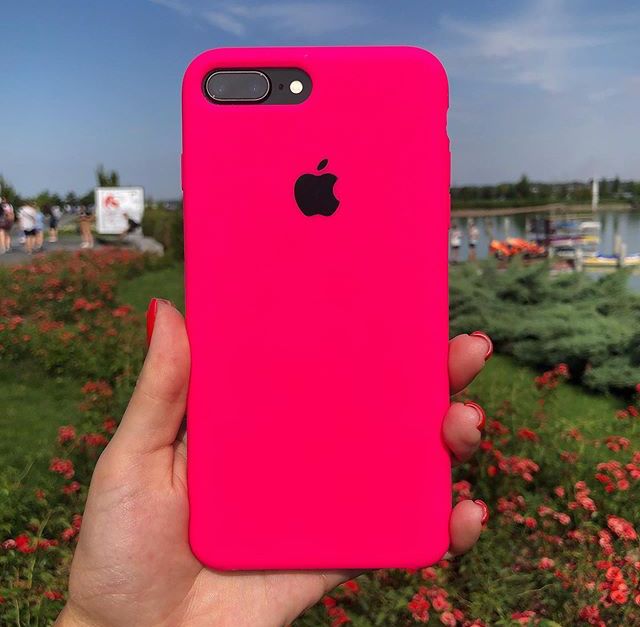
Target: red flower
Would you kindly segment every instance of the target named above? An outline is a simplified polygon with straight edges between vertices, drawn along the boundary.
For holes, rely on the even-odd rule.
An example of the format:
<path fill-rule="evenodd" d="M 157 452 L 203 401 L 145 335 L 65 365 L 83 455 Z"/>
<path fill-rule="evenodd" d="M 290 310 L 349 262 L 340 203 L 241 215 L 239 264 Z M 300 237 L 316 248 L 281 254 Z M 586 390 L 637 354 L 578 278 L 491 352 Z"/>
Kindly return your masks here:
<path fill-rule="evenodd" d="M 108 418 L 104 420 L 103 425 L 103 429 L 107 432 L 111 434 L 113 434 L 114 433 L 117 426 L 117 424 L 115 420 L 111 418 Z"/>
<path fill-rule="evenodd" d="M 352 594 L 354 595 L 358 593 L 360 589 L 358 582 L 355 580 L 350 580 L 346 582 L 345 582 L 342 587 L 347 594 Z"/>
<path fill-rule="evenodd" d="M 129 314 L 132 310 L 132 307 L 128 305 L 122 305 L 112 311 L 112 315 L 115 317 L 124 317 Z"/>
<path fill-rule="evenodd" d="M 72 494 L 80 490 L 81 486 L 79 482 L 75 481 L 73 481 L 67 485 L 63 486 L 62 491 L 65 494 Z"/>
<path fill-rule="evenodd" d="M 585 621 L 590 624 L 595 625 L 599 624 L 601 620 L 599 609 L 594 605 L 586 606 L 580 610 L 579 614 L 579 618 Z"/>
<path fill-rule="evenodd" d="M 76 435 L 76 432 L 74 427 L 70 425 L 65 426 L 58 427 L 58 442 L 61 444 L 75 439 Z"/>
<path fill-rule="evenodd" d="M 56 601 L 61 600 L 64 598 L 62 593 L 58 591 L 54 591 L 48 590 L 43 593 L 44 595 L 47 599 Z"/>
<path fill-rule="evenodd" d="M 77 531 L 71 527 L 68 528 L 62 531 L 61 536 L 62 540 L 69 542 L 77 533 Z"/>
<path fill-rule="evenodd" d="M 10 538 L 6 540 L 2 543 L 2 547 L 6 550 L 10 550 L 15 549 L 17 548 L 17 544 L 15 540 Z"/>
<path fill-rule="evenodd" d="M 430 607 L 429 601 L 420 593 L 416 593 L 409 602 L 407 607 L 416 621 L 426 623 L 429 621 L 429 615 L 428 611 Z"/>
<path fill-rule="evenodd" d="M 538 564 L 538 568 L 542 570 L 547 570 L 551 569 L 555 566 L 555 562 L 553 559 L 546 557 L 542 557 L 539 562 Z"/>
<path fill-rule="evenodd" d="M 525 440 L 536 442 L 539 441 L 539 437 L 533 430 L 526 428 L 522 428 L 518 430 L 517 435 L 520 439 Z"/>
<path fill-rule="evenodd" d="M 44 500 L 46 496 L 46 494 L 44 490 L 40 489 L 36 489 L 34 493 L 37 500 Z"/>
<path fill-rule="evenodd" d="M 74 475 L 74 469 L 72 460 L 57 458 L 57 457 L 52 459 L 49 468 L 50 471 L 54 472 L 63 476 L 67 479 L 71 479 Z"/>
<path fill-rule="evenodd" d="M 632 524 L 628 521 L 620 517 L 613 515 L 609 515 L 607 518 L 607 526 L 619 537 L 626 540 L 636 540 L 638 536 Z"/>
<path fill-rule="evenodd" d="M 33 553 L 36 549 L 36 547 L 30 538 L 25 534 L 19 534 L 15 539 L 16 548 L 19 552 L 24 553 Z"/>
<path fill-rule="evenodd" d="M 82 439 L 88 446 L 93 447 L 105 446 L 109 443 L 107 439 L 104 435 L 97 433 L 90 433 L 82 436 Z"/>
<path fill-rule="evenodd" d="M 440 622 L 445 625 L 449 627 L 455 627 L 457 621 L 453 613 L 449 611 L 446 611 L 440 615 Z"/>

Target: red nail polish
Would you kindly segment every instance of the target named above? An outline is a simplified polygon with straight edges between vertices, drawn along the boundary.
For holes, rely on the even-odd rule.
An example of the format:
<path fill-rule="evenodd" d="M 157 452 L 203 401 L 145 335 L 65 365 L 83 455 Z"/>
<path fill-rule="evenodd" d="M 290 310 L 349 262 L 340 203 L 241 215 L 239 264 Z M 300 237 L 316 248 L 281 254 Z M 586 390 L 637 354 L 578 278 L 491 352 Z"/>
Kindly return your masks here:
<path fill-rule="evenodd" d="M 470 334 L 470 336 L 478 337 L 483 339 L 487 342 L 488 346 L 487 351 L 485 355 L 485 362 L 492 356 L 493 352 L 493 344 L 491 340 L 488 335 L 481 331 L 475 331 Z"/>
<path fill-rule="evenodd" d="M 484 411 L 481 406 L 476 403 L 472 401 L 468 401 L 464 403 L 464 405 L 473 408 L 477 412 L 479 416 L 478 421 L 476 425 L 479 431 L 483 431 L 486 421 L 486 415 Z"/>
<path fill-rule="evenodd" d="M 482 499 L 477 499 L 473 502 L 483 509 L 483 512 L 481 522 L 482 527 L 485 527 L 489 519 L 490 514 L 489 513 L 489 509 L 487 505 Z"/>
<path fill-rule="evenodd" d="M 149 303 L 146 315 L 146 339 L 147 349 L 150 345 L 157 312 L 158 306 L 158 302 L 159 302 L 157 298 L 152 298 Z"/>

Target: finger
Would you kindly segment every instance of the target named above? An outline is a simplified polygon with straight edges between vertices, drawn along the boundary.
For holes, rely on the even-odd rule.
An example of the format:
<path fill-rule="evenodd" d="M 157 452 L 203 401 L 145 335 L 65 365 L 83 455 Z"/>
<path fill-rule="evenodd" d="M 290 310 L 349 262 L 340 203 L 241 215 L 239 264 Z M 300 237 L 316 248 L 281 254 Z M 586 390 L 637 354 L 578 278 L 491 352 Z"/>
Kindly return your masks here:
<path fill-rule="evenodd" d="M 149 349 L 135 389 L 123 418 L 113 440 L 114 446 L 122 447 L 130 453 L 141 454 L 152 452 L 166 446 L 173 445 L 185 413 L 190 364 L 190 353 L 183 316 L 167 301 L 151 301 L 147 320 L 153 319 L 153 308 L 157 307 Z"/>
<path fill-rule="evenodd" d="M 450 544 L 449 555 L 455 556 L 466 552 L 472 548 L 479 538 L 482 530 L 489 518 L 489 510 L 484 502 L 479 499 L 474 501 L 470 500 L 466 500 L 457 504 L 453 509 L 450 520 Z"/>
<path fill-rule="evenodd" d="M 481 407 L 474 402 L 462 403 L 457 402 L 451 404 L 443 422 L 443 436 L 445 443 L 450 450 L 455 460 L 459 462 L 465 462 L 474 454 L 481 440 L 481 435 L 486 419 L 485 414 Z"/>
<path fill-rule="evenodd" d="M 455 394 L 465 388 L 477 375 L 482 369 L 485 363 L 493 353 L 493 345 L 489 337 L 482 332 L 478 331 L 471 333 L 457 336 L 449 342 L 449 377 L 451 394 Z"/>

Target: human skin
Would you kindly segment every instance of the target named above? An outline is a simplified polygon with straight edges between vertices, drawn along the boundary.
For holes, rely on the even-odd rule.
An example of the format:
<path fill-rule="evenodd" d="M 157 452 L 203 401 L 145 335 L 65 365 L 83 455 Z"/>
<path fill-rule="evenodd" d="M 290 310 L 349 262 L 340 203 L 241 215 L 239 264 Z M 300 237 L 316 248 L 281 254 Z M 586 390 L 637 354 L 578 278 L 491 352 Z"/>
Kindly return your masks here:
<path fill-rule="evenodd" d="M 152 338 L 143 369 L 119 428 L 101 456 L 93 474 L 79 539 L 71 567 L 67 604 L 55 623 L 56 627 L 101 626 L 273 627 L 286 625 L 340 583 L 359 574 L 351 571 L 305 571 L 217 572 L 204 567 L 191 552 L 188 540 L 188 510 L 186 461 L 187 445 L 182 424 L 185 412 L 190 363 L 189 349 L 183 316 L 167 301 L 156 301 Z M 455 464 L 471 458 L 481 439 L 481 416 L 476 406 L 452 402 L 443 424 L 443 435 Z M 452 394 L 465 388 L 480 371 L 491 352 L 491 341 L 481 333 L 452 338 L 449 349 L 449 376 Z M 456 504 L 450 518 L 451 543 L 449 552 L 452 557 L 468 550 L 477 542 L 488 514 L 485 504 L 468 500 Z"/>

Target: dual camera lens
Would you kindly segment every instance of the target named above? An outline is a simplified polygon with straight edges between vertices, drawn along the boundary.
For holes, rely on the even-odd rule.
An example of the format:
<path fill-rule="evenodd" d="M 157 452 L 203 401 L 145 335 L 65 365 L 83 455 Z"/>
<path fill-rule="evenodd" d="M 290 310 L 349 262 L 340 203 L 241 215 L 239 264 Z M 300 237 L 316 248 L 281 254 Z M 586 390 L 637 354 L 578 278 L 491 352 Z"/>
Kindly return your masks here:
<path fill-rule="evenodd" d="M 204 91 L 206 96 L 216 104 L 256 104 L 260 103 L 269 104 L 299 104 L 307 98 L 311 90 L 311 80 L 308 74 L 299 68 L 261 68 L 257 69 L 222 69 L 214 71 L 207 75 L 204 82 Z"/>
<path fill-rule="evenodd" d="M 205 88 L 208 95 L 215 101 L 251 101 L 256 102 L 262 100 L 268 95 L 271 86 L 269 80 L 265 74 L 259 71 L 218 71 L 210 75 L 206 82 Z"/>

